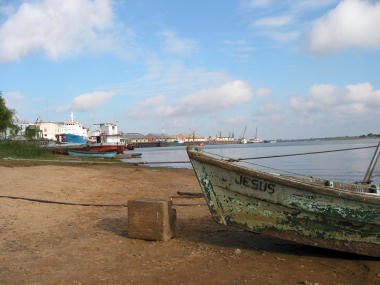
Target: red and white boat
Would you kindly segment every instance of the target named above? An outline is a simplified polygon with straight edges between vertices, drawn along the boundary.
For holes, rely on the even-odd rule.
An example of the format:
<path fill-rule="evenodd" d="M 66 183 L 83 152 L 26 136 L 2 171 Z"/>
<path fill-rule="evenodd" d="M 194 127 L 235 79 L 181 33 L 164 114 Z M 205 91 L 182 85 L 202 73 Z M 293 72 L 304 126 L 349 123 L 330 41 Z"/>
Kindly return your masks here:
<path fill-rule="evenodd" d="M 115 151 L 119 154 L 124 152 L 128 148 L 120 141 L 121 135 L 118 131 L 117 125 L 110 123 L 101 123 L 95 125 L 99 125 L 99 129 L 92 134 L 88 143 L 80 148 L 81 150 L 85 150 L 89 152 L 104 152 Z"/>

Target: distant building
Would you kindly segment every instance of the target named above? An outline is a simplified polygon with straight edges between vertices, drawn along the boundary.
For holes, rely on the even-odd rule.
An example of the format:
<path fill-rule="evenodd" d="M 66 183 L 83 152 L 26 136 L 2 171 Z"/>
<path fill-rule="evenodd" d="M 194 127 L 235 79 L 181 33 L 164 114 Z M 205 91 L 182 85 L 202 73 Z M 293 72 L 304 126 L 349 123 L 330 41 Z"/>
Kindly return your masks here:
<path fill-rule="evenodd" d="M 25 139 L 25 132 L 27 127 L 31 126 L 35 126 L 34 124 L 28 123 L 16 123 L 17 127 L 18 125 L 19 130 L 16 137 L 14 138 L 17 139 Z"/>
<path fill-rule="evenodd" d="M 177 138 L 175 135 L 171 135 L 163 133 L 158 133 L 160 134 L 147 134 L 146 136 L 148 140 L 148 142 L 157 142 L 162 141 L 169 142 L 173 142 L 178 139 Z"/>
<path fill-rule="evenodd" d="M 83 125 L 77 121 L 74 121 L 74 116 L 71 112 L 71 120 L 64 122 L 58 122 L 48 121 L 44 122 L 40 120 L 35 122 L 35 125 L 39 127 L 40 131 L 40 137 L 43 139 L 57 141 L 57 135 L 64 134 L 71 134 L 75 135 L 80 136 L 87 139 L 88 137 L 88 129 Z"/>
<path fill-rule="evenodd" d="M 37 121 L 36 120 L 35 125 L 39 127 L 41 135 L 40 136 L 41 138 L 49 140 L 56 140 L 56 134 L 59 134 L 60 132 L 60 128 L 65 124 L 62 122 L 54 122 L 50 121 L 46 122 L 41 121 Z"/>
<path fill-rule="evenodd" d="M 32 126 L 35 124 L 27 123 L 22 123 L 17 122 L 13 123 L 18 127 L 18 129 L 16 133 L 14 133 L 13 134 L 12 129 L 8 128 L 5 132 L 5 134 L 1 133 L 0 134 L 0 139 L 10 138 L 16 140 L 25 140 L 25 131 L 28 126 Z"/>
<path fill-rule="evenodd" d="M 186 142 L 204 142 L 208 140 L 205 137 L 201 136 L 198 134 L 194 132 L 193 133 L 185 135 L 181 135 L 186 137 L 184 138 L 186 139 L 182 139 Z"/>
<path fill-rule="evenodd" d="M 213 140 L 215 141 L 224 142 L 231 142 L 235 141 L 235 138 L 231 137 L 217 137 Z"/>
<path fill-rule="evenodd" d="M 126 133 L 122 135 L 121 140 L 123 142 L 127 144 L 144 143 L 148 142 L 148 138 L 144 135 L 139 133 Z"/>

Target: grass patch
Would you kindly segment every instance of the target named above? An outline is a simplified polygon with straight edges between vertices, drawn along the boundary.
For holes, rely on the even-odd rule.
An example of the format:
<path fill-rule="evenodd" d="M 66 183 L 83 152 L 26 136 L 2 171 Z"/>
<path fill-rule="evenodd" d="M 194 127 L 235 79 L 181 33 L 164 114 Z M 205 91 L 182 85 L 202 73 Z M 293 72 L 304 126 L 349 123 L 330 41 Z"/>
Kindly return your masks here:
<path fill-rule="evenodd" d="M 19 158 L 38 159 L 36 158 L 45 159 L 54 159 L 55 156 L 48 150 L 40 147 L 40 143 L 37 141 L 18 141 L 6 140 L 4 141 L 0 141 L 0 158 L 4 158 L 8 157 L 15 158 Z"/>
<path fill-rule="evenodd" d="M 71 161 L 68 159 L 63 159 L 58 156 L 56 160 L 44 159 L 0 159 L 0 166 L 9 167 L 26 167 L 39 166 L 54 165 L 76 167 L 122 167 L 126 168 L 133 167 L 139 166 L 133 163 L 129 163 L 118 161 L 114 161 L 111 163 L 104 163 L 104 161 L 100 161 L 95 158 L 91 158 L 91 160 L 87 160 Z"/>
<path fill-rule="evenodd" d="M 5 140 L 0 142 L 0 166 L 13 167 L 29 166 L 48 165 L 89 166 L 101 165 L 108 166 L 132 167 L 137 166 L 137 163 L 131 163 L 123 162 L 117 159 L 111 158 L 96 158 L 78 157 L 63 155 L 52 154 L 50 150 L 45 148 L 41 147 L 39 142 L 33 141 L 17 141 Z"/>

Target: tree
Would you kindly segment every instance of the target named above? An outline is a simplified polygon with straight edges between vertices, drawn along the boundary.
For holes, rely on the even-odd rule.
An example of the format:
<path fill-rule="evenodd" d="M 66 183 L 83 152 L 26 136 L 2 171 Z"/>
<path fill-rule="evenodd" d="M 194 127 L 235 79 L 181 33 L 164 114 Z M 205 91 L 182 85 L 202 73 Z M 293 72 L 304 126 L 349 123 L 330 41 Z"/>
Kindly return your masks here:
<path fill-rule="evenodd" d="M 25 130 L 25 137 L 30 140 L 32 140 L 38 138 L 39 136 L 40 131 L 39 126 L 33 125 L 29 125 L 31 126 L 27 126 Z"/>
<path fill-rule="evenodd" d="M 6 132 L 8 128 L 13 129 L 14 129 L 18 126 L 15 125 L 13 121 L 14 111 L 7 108 L 5 104 L 5 101 L 2 96 L 2 92 L 0 90 L 0 133 L 4 133 L 4 137 L 6 137 Z"/>

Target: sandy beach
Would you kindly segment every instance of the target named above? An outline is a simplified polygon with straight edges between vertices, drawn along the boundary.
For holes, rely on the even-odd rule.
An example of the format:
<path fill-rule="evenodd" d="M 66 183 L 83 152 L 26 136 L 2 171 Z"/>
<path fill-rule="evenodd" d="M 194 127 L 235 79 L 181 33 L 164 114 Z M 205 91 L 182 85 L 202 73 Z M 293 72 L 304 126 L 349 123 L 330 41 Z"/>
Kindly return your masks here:
<path fill-rule="evenodd" d="M 380 260 L 372 258 L 305 246 L 233 228 L 229 228 L 216 224 L 211 217 L 206 206 L 175 206 L 177 213 L 176 238 L 166 242 L 154 242 L 128 238 L 128 207 L 90 207 L 40 203 L 2 198 L 0 206 L 0 284 L 307 284 L 380 284 Z M 46 165 L 27 167 L 0 167 L 0 195 L 7 195 L 65 202 L 111 204 L 126 204 L 129 199 L 141 197 L 170 199 L 178 190 L 201 191 L 192 169 L 180 169 L 126 167 L 106 165 L 82 166 L 66 166 Z M 204 199 L 175 199 L 173 203 L 204 203 Z"/>

